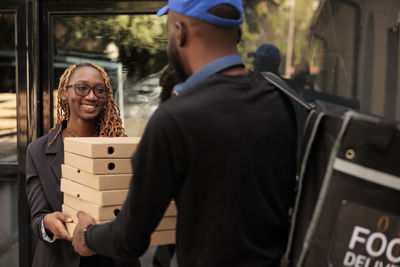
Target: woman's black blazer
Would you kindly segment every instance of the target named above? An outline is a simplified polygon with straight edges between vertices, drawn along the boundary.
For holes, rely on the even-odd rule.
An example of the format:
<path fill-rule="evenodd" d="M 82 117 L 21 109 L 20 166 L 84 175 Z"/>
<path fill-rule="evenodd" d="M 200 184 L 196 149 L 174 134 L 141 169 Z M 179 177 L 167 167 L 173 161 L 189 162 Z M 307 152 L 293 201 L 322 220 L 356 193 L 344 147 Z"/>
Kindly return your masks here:
<path fill-rule="evenodd" d="M 80 255 L 75 252 L 71 242 L 57 239 L 54 243 L 50 243 L 43 239 L 41 231 L 41 223 L 44 216 L 49 213 L 62 210 L 63 194 L 60 190 L 61 170 L 61 166 L 64 162 L 64 146 L 61 133 L 56 139 L 54 143 L 49 147 L 48 145 L 55 136 L 59 129 L 59 125 L 53 131 L 41 137 L 29 144 L 26 156 L 26 181 L 25 186 L 31 213 L 31 226 L 34 232 L 39 238 L 33 262 L 33 267 L 76 267 L 80 266 L 113 267 L 140 267 L 140 262 L 138 258 L 132 262 L 126 262 L 99 255 L 88 257 L 84 257 L 82 263 Z M 65 122 L 62 127 L 66 127 Z"/>
<path fill-rule="evenodd" d="M 33 266 L 42 267 L 46 266 L 69 267 L 78 267 L 80 262 L 80 256 L 74 252 L 71 242 L 64 240 L 57 240 L 53 243 L 49 243 L 43 239 L 41 231 L 41 221 L 46 214 L 56 211 L 61 211 L 63 200 L 63 194 L 60 190 L 61 166 L 64 162 L 64 149 L 63 145 L 62 134 L 60 134 L 52 145 L 48 147 L 49 142 L 53 139 L 60 128 L 56 128 L 52 132 L 41 137 L 29 144 L 26 156 L 26 191 L 31 213 L 31 225 L 34 232 L 39 238 L 33 262 Z"/>

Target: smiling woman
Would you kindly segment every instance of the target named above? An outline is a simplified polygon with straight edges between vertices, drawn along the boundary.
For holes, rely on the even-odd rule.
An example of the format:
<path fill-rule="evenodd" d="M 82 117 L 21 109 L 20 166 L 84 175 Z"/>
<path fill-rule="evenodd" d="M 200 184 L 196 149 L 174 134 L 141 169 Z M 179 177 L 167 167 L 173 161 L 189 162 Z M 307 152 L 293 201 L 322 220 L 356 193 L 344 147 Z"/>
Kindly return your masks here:
<path fill-rule="evenodd" d="M 64 137 L 71 136 L 75 137 L 104 136 L 112 137 L 117 136 L 125 136 L 118 108 L 114 103 L 110 81 L 107 74 L 102 67 L 91 63 L 84 63 L 71 66 L 64 72 L 60 79 L 57 95 L 58 102 L 57 109 L 57 121 L 54 128 L 47 134 L 30 144 L 27 151 L 26 176 L 26 191 L 31 212 L 32 228 L 39 238 L 39 242 L 36 249 L 33 266 L 56 266 L 75 267 L 82 266 L 125 266 L 129 263 L 116 263 L 110 258 L 99 256 L 86 257 L 82 258 L 74 251 L 70 241 L 71 237 L 63 224 L 72 220 L 67 215 L 61 212 L 61 207 L 63 200 L 63 195 L 60 190 L 61 166 L 64 162 L 64 147 L 63 143 Z M 134 262 L 128 266 L 136 266 Z"/>
<path fill-rule="evenodd" d="M 77 124 L 87 123 L 96 124 L 89 121 L 96 119 L 95 118 L 100 114 L 104 108 L 104 105 L 106 101 L 106 92 L 104 79 L 98 70 L 88 66 L 83 66 L 74 72 L 69 81 L 70 84 L 66 86 L 66 90 L 62 92 L 62 100 L 67 101 L 70 109 L 70 116 L 69 120 L 70 122 L 67 129 L 72 130 L 71 127 L 79 125 Z M 88 134 L 99 135 L 94 131 Z M 76 132 L 79 129 L 75 129 Z"/>
<path fill-rule="evenodd" d="M 109 77 L 102 67 L 92 63 L 82 63 L 69 67 L 60 78 L 57 97 L 58 101 L 57 114 L 57 121 L 55 127 L 51 130 L 58 129 L 55 139 L 63 129 L 63 136 L 125 136 L 118 108 L 115 104 Z M 63 128 L 63 123 L 67 125 Z"/>

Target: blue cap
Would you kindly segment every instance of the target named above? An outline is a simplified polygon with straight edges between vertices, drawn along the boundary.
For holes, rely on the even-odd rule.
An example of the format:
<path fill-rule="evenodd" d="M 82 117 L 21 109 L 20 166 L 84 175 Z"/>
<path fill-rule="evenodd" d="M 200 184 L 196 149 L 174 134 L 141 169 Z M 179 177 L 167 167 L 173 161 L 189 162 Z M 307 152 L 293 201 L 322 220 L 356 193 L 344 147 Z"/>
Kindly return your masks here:
<path fill-rule="evenodd" d="M 162 16 L 166 14 L 169 9 L 186 16 L 196 18 L 214 24 L 221 26 L 227 27 L 231 27 L 239 25 L 243 22 L 243 8 L 241 0 L 169 0 L 168 5 L 163 7 L 157 12 L 157 16 Z M 223 18 L 213 15 L 208 12 L 211 8 L 221 4 L 227 4 L 231 5 L 237 9 L 240 14 L 240 19 L 231 19 Z"/>

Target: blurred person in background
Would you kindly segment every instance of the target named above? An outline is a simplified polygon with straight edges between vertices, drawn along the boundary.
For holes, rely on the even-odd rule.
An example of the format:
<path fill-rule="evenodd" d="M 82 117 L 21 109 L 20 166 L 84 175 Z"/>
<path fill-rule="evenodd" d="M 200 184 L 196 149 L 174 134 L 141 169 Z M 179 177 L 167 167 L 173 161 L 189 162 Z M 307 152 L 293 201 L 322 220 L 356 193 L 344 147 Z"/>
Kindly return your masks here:
<path fill-rule="evenodd" d="M 253 68 L 255 72 L 271 72 L 279 76 L 280 76 L 279 71 L 279 69 L 281 61 L 281 57 L 280 52 L 278 48 L 272 44 L 262 44 L 264 45 L 259 46 L 255 52 L 248 53 L 248 57 L 253 57 Z"/>
<path fill-rule="evenodd" d="M 303 92 L 301 91 L 306 90 L 320 91 L 321 90 L 316 90 L 314 83 L 315 77 L 313 77 L 310 73 L 310 67 L 308 63 L 304 62 L 303 62 L 296 65 L 292 77 L 292 84 L 294 88 L 295 89 L 299 92 Z"/>
<path fill-rule="evenodd" d="M 281 62 L 281 55 L 279 49 L 275 45 L 271 44 L 264 44 L 259 46 L 255 52 L 248 53 L 248 57 L 253 57 L 253 70 L 256 72 L 271 72 L 279 77 L 288 84 L 291 85 L 291 80 L 282 77 L 279 71 L 280 66 Z"/>

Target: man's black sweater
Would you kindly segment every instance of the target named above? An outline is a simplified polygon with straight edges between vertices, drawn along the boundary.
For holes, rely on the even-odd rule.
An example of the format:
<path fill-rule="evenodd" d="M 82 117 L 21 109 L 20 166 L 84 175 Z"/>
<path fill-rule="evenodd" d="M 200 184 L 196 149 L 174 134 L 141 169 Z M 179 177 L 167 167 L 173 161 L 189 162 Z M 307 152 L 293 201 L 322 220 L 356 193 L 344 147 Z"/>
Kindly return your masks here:
<path fill-rule="evenodd" d="M 110 223 L 89 228 L 88 237 L 89 246 L 100 254 L 120 258 L 134 257 L 143 254 L 148 247 L 150 235 L 157 225 L 171 199 L 175 199 L 178 209 L 177 238 L 177 251 L 178 265 L 182 267 L 239 266 L 278 266 L 286 245 L 289 228 L 289 211 L 294 199 L 296 148 L 296 127 L 291 106 L 285 96 L 258 74 L 251 72 L 247 75 L 233 76 L 217 74 L 200 82 L 183 93 L 161 105 L 150 120 L 132 161 L 134 173 L 132 186 L 127 199 L 116 220 Z"/>

